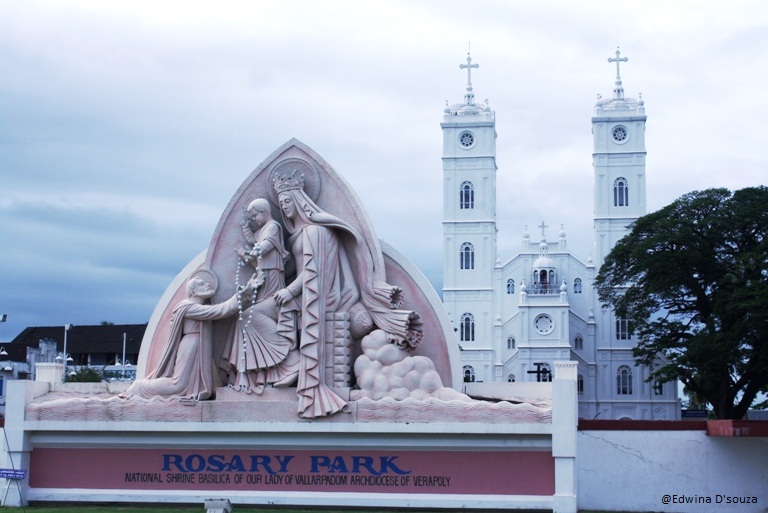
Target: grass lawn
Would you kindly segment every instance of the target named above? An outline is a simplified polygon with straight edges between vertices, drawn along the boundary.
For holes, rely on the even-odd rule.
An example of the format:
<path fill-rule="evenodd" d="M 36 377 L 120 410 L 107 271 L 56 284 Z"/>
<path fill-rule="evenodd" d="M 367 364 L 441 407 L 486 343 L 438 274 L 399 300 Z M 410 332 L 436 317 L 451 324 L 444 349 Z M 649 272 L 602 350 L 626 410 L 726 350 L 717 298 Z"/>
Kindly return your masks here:
<path fill-rule="evenodd" d="M 68 505 L 56 506 L 28 506 L 24 508 L 16 508 L 4 507 L 0 510 L 35 513 L 205 513 L 204 505 L 198 506 L 116 506 L 112 505 L 90 506 L 79 505 L 75 506 Z M 298 509 L 291 507 L 262 507 L 242 505 L 233 505 L 232 513 L 327 513 L 336 511 L 348 513 L 448 513 L 447 509 L 434 510 L 414 509 L 370 509 L 340 508 L 328 508 Z M 461 510 L 470 513 L 497 513 L 503 510 Z"/>
<path fill-rule="evenodd" d="M 204 504 L 197 506 L 176 506 L 172 505 L 166 506 L 143 505 L 128 506 L 106 505 L 93 506 L 87 505 L 67 505 L 41 506 L 35 505 L 24 508 L 0 508 L 1 510 L 35 513 L 205 513 Z M 231 513 L 325 513 L 337 511 L 347 513 L 448 513 L 447 509 L 430 510 L 420 509 L 405 509 L 331 508 L 332 507 L 305 509 L 290 507 L 271 507 L 233 504 Z M 470 513 L 497 513 L 503 510 L 461 510 Z"/>
<path fill-rule="evenodd" d="M 87 505 L 67 505 L 41 506 L 35 505 L 24 508 L 16 508 L 4 507 L 0 510 L 35 513 L 205 513 L 204 504 L 197 506 L 167 506 L 143 505 L 128 506 L 106 505 L 93 506 Z M 451 511 L 447 509 L 430 509 L 396 508 L 392 509 L 342 508 L 321 507 L 308 509 L 289 507 L 271 507 L 234 504 L 232 508 L 232 513 L 327 513 L 337 511 L 347 513 L 447 513 Z M 468 510 L 461 510 L 468 513 L 498 513 L 505 510 Z M 595 512 L 581 511 L 580 513 L 597 513 Z M 515 510 L 521 513 L 526 513 L 522 510 Z"/>
<path fill-rule="evenodd" d="M 103 506 L 72 505 L 58 506 L 28 506 L 24 508 L 0 508 L 0 510 L 15 511 L 28 511 L 32 513 L 205 513 L 205 508 L 202 504 L 198 506 L 188 506 L 180 507 L 172 505 L 166 506 L 115 506 L 111 505 Z M 287 507 L 281 508 L 259 507 L 234 504 L 232 508 L 232 513 L 325 513 L 335 511 L 342 511 L 346 513 L 447 513 L 451 510 L 443 509 L 432 510 L 418 509 L 405 509 L 401 508 L 389 509 L 318 508 L 310 509 L 299 509 Z M 468 513 L 486 513 L 497 512 L 505 510 L 471 510 L 463 509 L 462 511 Z M 579 513 L 622 513 L 605 511 L 595 512 L 580 509 Z M 521 509 L 519 513 L 525 513 Z"/>

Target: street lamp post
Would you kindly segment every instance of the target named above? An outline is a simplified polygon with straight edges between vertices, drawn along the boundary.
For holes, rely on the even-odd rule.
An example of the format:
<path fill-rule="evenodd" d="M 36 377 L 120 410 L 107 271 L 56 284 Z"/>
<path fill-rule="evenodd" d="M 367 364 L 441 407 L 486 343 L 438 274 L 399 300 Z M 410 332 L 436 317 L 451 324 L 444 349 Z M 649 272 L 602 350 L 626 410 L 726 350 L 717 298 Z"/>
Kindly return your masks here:
<path fill-rule="evenodd" d="M 7 319 L 7 314 L 0 314 L 0 323 L 5 323 Z M 4 347 L 0 347 L 0 356 L 8 356 L 8 354 Z"/>
<path fill-rule="evenodd" d="M 123 333 L 123 338 L 122 359 L 122 368 L 121 377 L 123 381 L 125 377 L 125 376 L 126 352 L 126 333 Z"/>
<path fill-rule="evenodd" d="M 67 341 L 68 331 L 72 328 L 72 324 L 65 324 L 64 329 L 64 335 L 63 358 L 63 366 L 64 364 L 62 379 L 63 383 L 66 379 L 67 373 L 67 365 L 70 357 L 67 351 Z"/>

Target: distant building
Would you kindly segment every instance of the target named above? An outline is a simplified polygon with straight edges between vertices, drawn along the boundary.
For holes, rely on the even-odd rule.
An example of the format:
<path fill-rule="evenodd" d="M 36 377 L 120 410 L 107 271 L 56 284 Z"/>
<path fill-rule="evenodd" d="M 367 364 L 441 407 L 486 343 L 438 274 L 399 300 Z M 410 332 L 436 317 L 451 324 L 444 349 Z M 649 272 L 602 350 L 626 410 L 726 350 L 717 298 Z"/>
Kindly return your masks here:
<path fill-rule="evenodd" d="M 532 238 L 526 226 L 520 252 L 507 260 L 500 260 L 497 251 L 496 200 L 496 137 L 495 113 L 486 103 L 475 104 L 470 72 L 477 66 L 467 57 L 468 80 L 463 104 L 446 105 L 441 125 L 443 133 L 444 241 L 444 277 L 443 300 L 454 325 L 461 351 L 464 380 L 490 382 L 551 380 L 555 360 L 578 361 L 579 417 L 589 419 L 679 419 L 678 393 L 673 383 L 647 383 L 649 369 L 635 364 L 631 349 L 638 343 L 627 320 L 616 317 L 612 311 L 601 306 L 593 286 L 598 269 L 616 242 L 629 232 L 634 221 L 646 213 L 645 157 L 645 110 L 643 100 L 625 98 L 618 67 L 621 60 L 616 52 L 617 75 L 612 98 L 597 101 L 592 119 L 594 191 L 593 201 L 595 257 L 579 258 L 568 250 L 563 225 L 554 241 L 547 238 L 547 224 L 542 222 Z M 525 194 L 498 191 L 505 201 L 547 201 L 547 189 Z M 551 214 L 558 214 L 554 205 Z"/>
<path fill-rule="evenodd" d="M 67 359 L 67 372 L 75 372 L 85 366 L 117 375 L 122 375 L 124 370 L 129 376 L 134 374 L 142 339 L 147 324 L 131 324 L 129 325 L 113 325 L 71 326 L 67 333 L 66 355 L 64 351 L 64 326 L 26 328 L 10 342 L 0 347 L 0 413 L 4 413 L 6 381 L 10 379 L 35 379 L 35 364 L 43 362 L 62 362 Z"/>

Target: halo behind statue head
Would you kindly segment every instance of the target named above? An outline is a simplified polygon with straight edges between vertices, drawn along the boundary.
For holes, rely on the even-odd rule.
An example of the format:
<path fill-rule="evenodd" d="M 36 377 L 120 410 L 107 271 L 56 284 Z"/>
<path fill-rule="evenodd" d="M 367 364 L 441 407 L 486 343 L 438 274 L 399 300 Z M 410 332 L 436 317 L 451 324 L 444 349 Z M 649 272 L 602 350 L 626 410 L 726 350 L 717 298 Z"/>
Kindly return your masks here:
<path fill-rule="evenodd" d="M 198 278 L 208 283 L 214 291 L 218 290 L 218 279 L 215 273 L 207 268 L 200 268 L 191 275 L 190 280 Z"/>
<path fill-rule="evenodd" d="M 275 206 L 279 205 L 278 194 L 275 190 L 274 186 L 275 180 L 279 178 L 284 179 L 292 175 L 296 177 L 303 177 L 304 186 L 303 190 L 312 201 L 316 202 L 319 196 L 321 187 L 318 172 L 312 164 L 302 159 L 294 158 L 288 158 L 276 164 L 269 173 L 269 189 L 268 193 L 269 199 Z"/>

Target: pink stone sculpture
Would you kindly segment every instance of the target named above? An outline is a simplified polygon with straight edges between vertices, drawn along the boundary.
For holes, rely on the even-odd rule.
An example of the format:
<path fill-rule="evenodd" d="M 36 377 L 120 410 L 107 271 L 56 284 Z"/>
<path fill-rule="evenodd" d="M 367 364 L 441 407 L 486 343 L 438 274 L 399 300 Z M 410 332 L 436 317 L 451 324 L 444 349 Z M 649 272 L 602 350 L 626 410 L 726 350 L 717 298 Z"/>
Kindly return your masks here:
<path fill-rule="evenodd" d="M 299 370 L 297 353 L 290 353 L 296 346 L 296 338 L 293 333 L 282 333 L 277 328 L 278 311 L 273 296 L 284 287 L 284 266 L 290 255 L 285 249 L 282 228 L 272 217 L 269 202 L 262 197 L 250 201 L 240 226 L 247 246 L 234 249 L 240 260 L 237 264 L 236 281 L 239 287 L 243 267 L 247 265 L 256 273 L 264 277 L 264 285 L 255 291 L 251 306 L 244 310 L 240 308 L 233 334 L 228 339 L 228 348 L 224 352 L 231 367 L 229 386 L 238 391 L 261 394 L 267 384 L 285 386 L 295 383 Z"/>
<path fill-rule="evenodd" d="M 120 397 L 127 398 L 137 396 L 148 398 L 159 396 L 176 396 L 184 400 L 204 400 L 212 398 L 215 394 L 216 381 L 212 356 L 213 343 L 210 322 L 234 315 L 238 309 L 238 296 L 234 295 L 224 302 L 212 305 L 205 303 L 216 293 L 217 279 L 211 271 L 199 270 L 187 283 L 186 287 L 188 298 L 177 303 L 173 310 L 170 333 L 162 356 L 158 364 L 146 378 L 135 381 Z M 245 296 L 252 294 L 264 281 L 262 274 L 253 278 L 240 292 Z"/>
<path fill-rule="evenodd" d="M 356 359 L 354 366 L 358 387 L 352 394 L 353 399 L 367 398 L 377 400 L 388 398 L 400 401 L 410 398 L 420 400 L 431 397 L 443 400 L 456 400 L 466 402 L 472 402 L 471 398 L 451 388 L 445 387 L 431 360 L 423 356 L 411 356 L 388 342 L 386 333 L 377 329 L 362 339 L 363 354 Z"/>
<path fill-rule="evenodd" d="M 443 306 L 426 279 L 399 253 L 379 241 L 364 209 L 347 183 L 318 154 L 294 139 L 277 150 L 249 175 L 225 208 L 207 250 L 187 266 L 167 292 L 152 317 L 143 342 L 138 369 L 152 377 L 165 360 L 160 348 L 167 338 L 173 306 L 179 301 L 183 280 L 200 268 L 210 268 L 221 280 L 213 302 L 227 302 L 233 295 L 240 299 L 234 315 L 211 322 L 211 357 L 218 382 L 235 390 L 255 393 L 234 395 L 254 401 L 293 397 L 297 417 L 307 419 L 337 417 L 340 412 L 350 412 L 350 402 L 365 401 L 369 412 L 371 402 L 400 402 L 399 411 L 419 410 L 421 400 L 450 402 L 452 411 L 473 400 L 456 390 L 460 382 L 458 345 Z M 265 283 L 248 298 L 237 292 L 251 272 L 265 277 Z M 266 387 L 287 387 L 285 393 L 266 392 Z M 236 396 L 220 393 L 228 402 Z"/>
<path fill-rule="evenodd" d="M 421 325 L 419 315 L 412 311 L 398 309 L 402 303 L 402 290 L 378 279 L 373 272 L 373 260 L 368 247 L 350 225 L 316 205 L 304 191 L 304 176 L 294 170 L 289 174 L 276 174 L 274 182 L 285 226 L 290 235 L 288 241 L 296 263 L 297 275 L 290 285 L 274 294 L 280 313 L 279 331 L 287 335 L 300 330 L 299 354 L 298 405 L 299 416 L 311 418 L 335 413 L 342 410 L 347 403 L 324 382 L 324 352 L 328 350 L 328 338 L 337 336 L 327 329 L 328 313 L 349 313 L 358 303 L 370 316 L 374 325 L 379 327 L 397 351 L 415 349 L 421 341 Z"/>
<path fill-rule="evenodd" d="M 146 330 L 137 368 L 140 379 L 119 396 L 109 388 L 84 395 L 65 391 L 49 394 L 30 403 L 25 411 L 29 420 L 125 420 L 245 422 L 412 422 L 551 423 L 551 404 L 501 400 L 497 396 L 481 402 L 459 392 L 461 372 L 458 344 L 447 313 L 430 283 L 404 256 L 376 237 L 373 226 L 353 190 L 322 158 L 301 142 L 292 139 L 274 152 L 246 178 L 224 210 L 208 247 L 182 270 L 160 300 Z M 209 288 L 194 280 L 203 277 Z"/>

